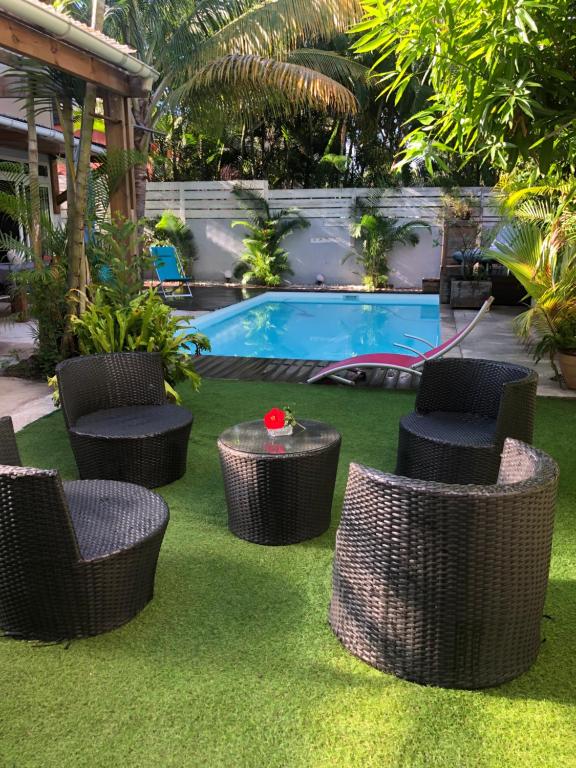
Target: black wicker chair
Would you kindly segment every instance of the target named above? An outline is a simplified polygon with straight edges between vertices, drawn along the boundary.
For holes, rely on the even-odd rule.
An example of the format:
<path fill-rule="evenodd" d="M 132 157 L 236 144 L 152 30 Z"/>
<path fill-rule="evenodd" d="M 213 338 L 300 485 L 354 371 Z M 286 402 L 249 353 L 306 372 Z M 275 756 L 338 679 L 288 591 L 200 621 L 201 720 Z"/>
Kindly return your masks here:
<path fill-rule="evenodd" d="M 124 352 L 78 357 L 61 362 L 57 367 L 57 373 L 61 404 L 80 476 L 84 479 L 110 479 L 136 483 L 151 488 L 167 484 L 179 478 L 185 473 L 189 437 L 193 419 L 192 414 L 184 408 L 167 402 L 164 385 L 163 366 L 159 355 L 145 352 Z"/>
<path fill-rule="evenodd" d="M 76 481 L 62 483 L 56 470 L 21 468 L 10 417 L 0 419 L 0 575 L 0 632 L 17 638 L 55 641 L 96 635 L 119 627 L 137 615 L 152 598 L 157 559 L 169 517 L 168 507 L 158 495 L 137 485 L 108 481 Z"/>
<path fill-rule="evenodd" d="M 557 466 L 551 458 L 519 441 L 507 440 L 498 485 L 450 485 L 398 477 L 352 463 L 337 537 L 333 574 L 333 591 L 329 620 L 334 632 L 348 650 L 375 668 L 414 682 L 453 688 L 482 688 L 499 684 L 526 672 L 535 661 L 540 647 L 540 629 L 547 585 L 557 482 Z"/>
<path fill-rule="evenodd" d="M 538 374 L 522 366 L 486 360 L 444 358 L 425 363 L 416 400 L 416 411 L 403 417 L 400 422 L 396 474 L 414 478 L 450 483 L 491 484 L 496 482 L 504 439 L 509 437 L 531 443 L 532 439 Z"/>

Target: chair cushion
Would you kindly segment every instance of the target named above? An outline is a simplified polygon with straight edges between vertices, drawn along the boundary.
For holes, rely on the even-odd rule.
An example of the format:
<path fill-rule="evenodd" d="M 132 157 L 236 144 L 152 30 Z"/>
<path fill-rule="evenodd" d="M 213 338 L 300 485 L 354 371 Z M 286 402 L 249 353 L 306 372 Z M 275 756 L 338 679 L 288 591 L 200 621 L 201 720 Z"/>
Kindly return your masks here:
<path fill-rule="evenodd" d="M 464 446 L 469 445 L 492 446 L 495 442 L 496 420 L 485 416 L 470 413 L 448 412 L 438 411 L 424 414 L 414 413 L 404 416 L 401 420 L 402 427 L 418 437 L 427 438 L 436 442 L 441 442 Z"/>
<path fill-rule="evenodd" d="M 185 426 L 192 422 L 193 416 L 188 410 L 179 406 L 170 404 L 159 405 L 133 406 L 102 410 L 80 417 L 70 431 L 77 434 L 99 437 L 114 438 L 136 438 L 165 433 Z"/>
<path fill-rule="evenodd" d="M 96 559 L 132 547 L 153 534 L 167 524 L 169 516 L 168 507 L 160 496 L 138 485 L 113 481 L 97 480 L 63 482 L 64 490 L 81 555 L 84 560 Z"/>

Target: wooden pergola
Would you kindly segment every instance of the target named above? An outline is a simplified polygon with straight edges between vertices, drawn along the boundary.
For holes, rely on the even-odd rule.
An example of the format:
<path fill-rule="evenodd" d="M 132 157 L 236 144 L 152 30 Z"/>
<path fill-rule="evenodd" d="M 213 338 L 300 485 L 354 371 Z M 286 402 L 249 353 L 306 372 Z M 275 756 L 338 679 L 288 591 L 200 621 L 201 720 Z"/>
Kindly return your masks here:
<path fill-rule="evenodd" d="M 146 96 L 150 91 L 157 72 L 136 58 L 131 50 L 98 32 L 65 16 L 37 0 L 0 0 L 0 48 L 36 61 L 97 85 L 99 96 L 103 99 L 107 149 L 129 150 L 134 148 L 134 127 L 129 99 Z M 125 218 L 134 219 L 135 195 L 133 170 L 129 169 L 110 200 L 111 211 Z M 53 28 L 66 24 L 68 35 L 55 32 Z M 7 91 L 7 86 L 0 77 L 0 94 Z M 37 11 L 37 21 L 32 13 Z"/>

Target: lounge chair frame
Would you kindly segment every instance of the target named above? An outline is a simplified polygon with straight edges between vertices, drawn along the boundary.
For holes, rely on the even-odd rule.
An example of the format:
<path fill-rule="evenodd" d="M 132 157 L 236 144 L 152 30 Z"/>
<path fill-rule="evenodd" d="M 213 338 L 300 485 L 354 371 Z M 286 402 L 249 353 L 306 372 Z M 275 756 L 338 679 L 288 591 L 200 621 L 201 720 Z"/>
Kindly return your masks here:
<path fill-rule="evenodd" d="M 405 338 L 415 340 L 427 345 L 431 348 L 423 353 L 406 344 L 395 342 L 394 346 L 408 351 L 414 356 L 415 362 L 408 365 L 395 361 L 392 355 L 368 355 L 348 358 L 337 363 L 327 366 L 308 379 L 307 383 L 315 383 L 325 378 L 329 378 L 335 381 L 346 385 L 353 386 L 355 382 L 337 374 L 343 371 L 350 370 L 360 370 L 374 368 L 388 368 L 420 377 L 422 367 L 427 360 L 433 360 L 441 357 L 459 345 L 474 329 L 489 309 L 493 301 L 493 297 L 489 297 L 469 324 L 445 343 L 435 347 L 429 340 L 408 334 L 404 334 Z M 369 360 L 364 359 L 365 357 L 378 358 Z"/>
<path fill-rule="evenodd" d="M 193 294 L 189 283 L 193 282 L 193 278 L 186 276 L 182 261 L 176 249 L 172 246 L 150 246 L 150 253 L 154 261 L 154 268 L 158 282 L 158 290 L 164 298 L 190 298 Z M 170 270 L 173 266 L 177 273 L 168 275 L 162 273 L 162 269 Z M 175 292 L 181 288 L 185 290 L 179 294 Z M 158 253 L 161 251 L 171 251 L 171 253 Z M 162 260 L 166 260 L 166 264 L 162 263 Z M 167 285 L 173 282 L 173 286 Z"/>

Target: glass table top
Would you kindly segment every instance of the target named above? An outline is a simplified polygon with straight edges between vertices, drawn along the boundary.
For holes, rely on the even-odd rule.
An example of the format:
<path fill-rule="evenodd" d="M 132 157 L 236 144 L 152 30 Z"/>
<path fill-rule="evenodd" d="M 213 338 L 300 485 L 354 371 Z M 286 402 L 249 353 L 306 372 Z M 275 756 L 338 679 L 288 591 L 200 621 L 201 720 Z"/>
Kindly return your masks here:
<path fill-rule="evenodd" d="M 270 436 L 262 420 L 240 423 L 227 429 L 219 436 L 219 441 L 229 448 L 252 454 L 271 455 L 283 455 L 314 451 L 323 449 L 340 440 L 340 435 L 338 431 L 326 423 L 310 420 L 301 420 L 294 428 L 293 434 L 288 436 Z"/>

